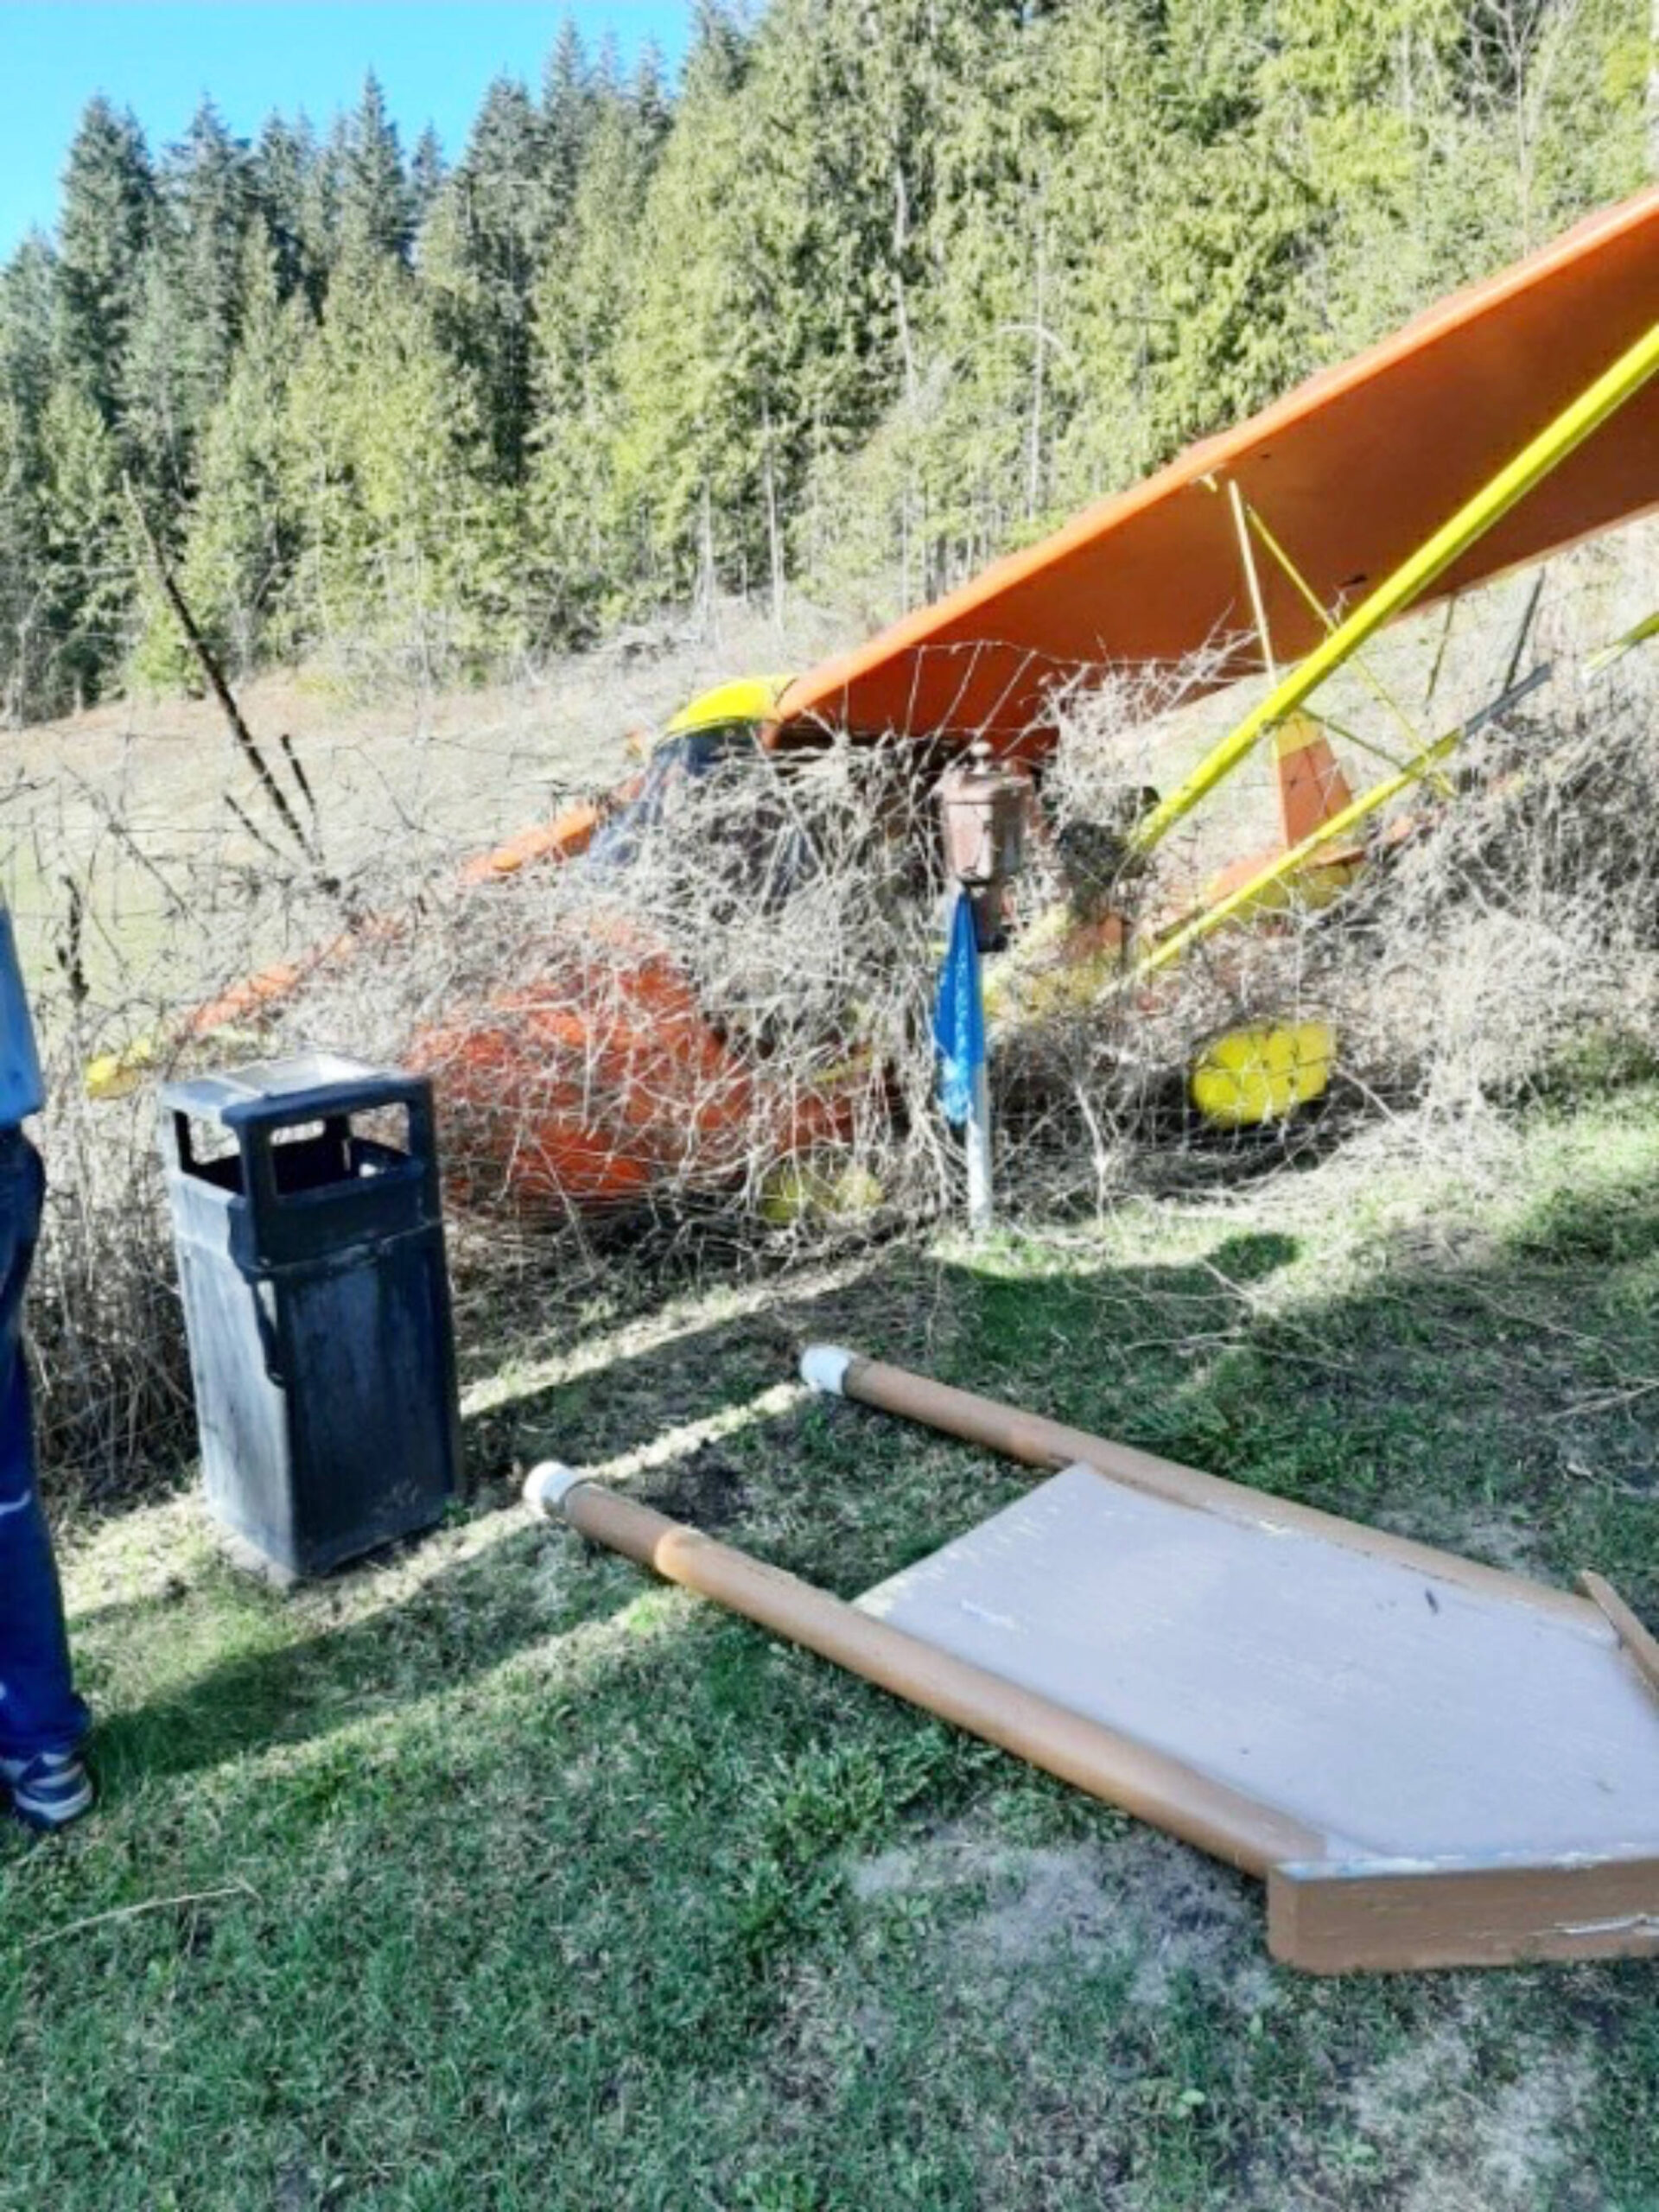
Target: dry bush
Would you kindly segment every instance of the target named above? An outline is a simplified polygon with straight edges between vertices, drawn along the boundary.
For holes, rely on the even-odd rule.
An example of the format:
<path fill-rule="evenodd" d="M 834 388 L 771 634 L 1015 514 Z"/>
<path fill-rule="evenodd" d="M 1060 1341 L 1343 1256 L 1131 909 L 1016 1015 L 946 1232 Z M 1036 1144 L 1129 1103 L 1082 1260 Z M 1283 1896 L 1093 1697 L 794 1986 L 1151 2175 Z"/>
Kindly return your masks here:
<path fill-rule="evenodd" d="M 1462 763 L 1459 796 L 1430 804 L 1424 829 L 1316 931 L 1308 982 L 1339 1022 L 1344 1064 L 1357 1080 L 1389 1096 L 1416 1096 L 1439 1114 L 1511 1100 L 1550 1083 L 1593 1046 L 1607 1066 L 1635 1064 L 1659 1051 L 1659 856 L 1652 830 L 1659 814 L 1659 664 L 1649 650 L 1599 677 L 1570 668 L 1519 713 L 1478 738 Z"/>
<path fill-rule="evenodd" d="M 1004 1031 L 1003 1082 L 1021 1115 L 1014 1182 L 1041 1202 L 1104 1203 L 1124 1187 L 1166 1187 L 1262 1169 L 1367 1116 L 1388 1115 L 1397 1135 L 1436 1142 L 1449 1116 L 1467 1122 L 1585 1073 L 1597 1079 L 1653 1063 L 1659 1044 L 1659 653 L 1651 644 L 1603 666 L 1595 651 L 1648 607 L 1650 539 L 1640 533 L 1567 557 L 1541 581 L 1499 586 L 1461 613 L 1455 653 L 1444 652 L 1445 614 L 1407 637 L 1382 672 L 1398 697 L 1432 671 L 1412 715 L 1424 736 L 1453 728 L 1507 689 L 1516 671 L 1548 671 L 1541 685 L 1458 749 L 1449 791 L 1421 780 L 1365 827 L 1370 861 L 1336 904 L 1220 931 L 1141 988 L 1100 972 L 1082 1004 L 1057 1003 Z M 1070 895 L 1074 919 L 1106 903 L 1142 925 L 1166 918 L 1224 862 L 1270 844 L 1275 834 L 1265 757 L 1224 786 L 1145 871 L 1112 872 L 1113 836 L 1145 783 L 1171 784 L 1214 734 L 1210 708 L 1192 706 L 1213 671 L 1204 658 L 1154 685 L 1115 679 L 1074 701 L 1045 796 L 1063 862 L 1069 836 L 1104 856 L 1096 883 L 1067 866 L 1038 870 L 1039 897 Z M 1210 1039 L 1251 1022 L 1330 1021 L 1338 1040 L 1332 1097 L 1320 1114 L 1231 1136 L 1201 1125 L 1185 1100 L 1185 1074 Z M 1353 679 L 1331 706 L 1338 726 L 1387 723 Z M 1338 744 L 1357 791 L 1387 772 L 1387 764 Z"/>
<path fill-rule="evenodd" d="M 35 807 L 28 871 L 50 923 L 44 1012 L 53 1068 L 47 1139 L 54 1182 L 34 1312 L 45 1451 L 55 1465 L 107 1487 L 188 1439 L 188 1385 L 156 1147 L 154 1084 L 93 1103 L 79 1083 L 86 1062 L 146 1033 L 159 1040 L 157 1072 L 315 1046 L 429 1068 L 439 1090 L 463 1339 L 488 1340 L 511 1289 L 601 1281 L 624 1251 L 639 1265 L 763 1265 L 813 1246 L 926 1224 L 956 1204 L 961 1166 L 937 1112 L 930 1015 L 944 913 L 934 801 L 919 747 L 840 745 L 790 761 L 746 753 L 692 777 L 658 768 L 645 804 L 610 825 L 590 859 L 462 888 L 463 842 L 393 816 L 335 838 L 324 800 L 321 842 L 354 856 L 327 869 L 286 852 L 242 791 L 243 812 L 175 849 L 137 839 L 118 813 Z M 1659 727 L 1651 648 L 1592 683 L 1568 669 L 1460 757 L 1455 800 L 1418 788 L 1393 810 L 1410 826 L 1337 907 L 1217 934 L 1152 985 L 1127 984 L 1109 957 L 1077 963 L 1060 941 L 1115 906 L 1151 921 L 1216 864 L 1267 840 L 1266 771 L 1228 791 L 1229 809 L 1142 869 L 1124 865 L 1123 835 L 1147 783 L 1169 781 L 1207 741 L 1190 703 L 1214 674 L 1210 655 L 1151 685 L 1111 679 L 1073 696 L 1044 787 L 1014 953 L 999 964 L 994 1078 L 1000 1192 L 1010 1213 L 1103 1205 L 1121 1192 L 1261 1168 L 1354 1114 L 1416 1103 L 1438 1117 L 1543 1084 L 1589 1041 L 1649 1052 L 1659 1040 L 1659 872 L 1649 836 L 1659 803 Z M 1198 1125 L 1185 1102 L 1185 1072 L 1205 1039 L 1239 1022 L 1306 1014 L 1334 1019 L 1341 1039 L 1334 1114 L 1229 1141 Z M 294 992 L 182 1052 L 190 1009 L 276 958 L 305 969 Z M 582 1200 L 630 1159 L 643 1171 L 608 1209 Z M 1435 727 L 1495 686 L 1478 666 Z M 144 890 L 141 912 L 101 893 L 112 873 Z"/>
<path fill-rule="evenodd" d="M 607 1211 L 633 1232 L 647 1212 L 660 1228 L 718 1217 L 729 1243 L 775 1245 L 781 1228 L 796 1241 L 929 1213 L 948 1182 L 943 1147 L 925 1103 L 932 1077 L 928 1017 L 939 892 L 931 804 L 901 756 L 841 745 L 806 759 L 776 760 L 752 747 L 695 777 L 658 772 L 645 804 L 613 823 L 578 866 L 532 866 L 499 882 L 429 895 L 399 928 L 365 936 L 349 958 L 328 965 L 278 1024 L 283 1040 L 347 1041 L 374 1057 L 415 1057 L 434 1077 L 441 1100 L 447 1169 L 455 1189 L 491 1209 L 490 1243 L 518 1251 L 562 1227 L 585 1236 Z"/>
<path fill-rule="evenodd" d="M 461 1327 L 486 1331 L 510 1286 L 597 1281 L 624 1246 L 652 1267 L 767 1258 L 931 1215 L 950 1186 L 947 1150 L 926 1104 L 933 1075 L 928 1023 L 938 887 L 931 804 L 901 755 L 842 747 L 781 767 L 753 753 L 666 794 L 608 857 L 464 887 L 459 844 L 435 862 L 427 833 L 383 836 L 378 850 L 339 873 L 284 851 L 244 792 L 222 833 L 144 849 L 134 901 L 131 832 L 113 818 L 92 838 L 61 791 L 29 823 L 31 973 L 48 1062 L 50 1198 L 31 1312 L 43 1454 L 57 1473 L 102 1493 L 188 1441 L 188 1385 L 156 1135 L 156 1085 L 169 1076 L 315 1046 L 429 1070 L 438 1090 Z M 651 1169 L 625 1202 L 596 1210 L 524 1171 L 550 1116 L 598 1161 L 608 1148 Z M 276 962 L 297 971 L 293 989 L 192 1037 L 196 1011 Z M 122 1096 L 88 1097 L 88 1066 L 147 1039 L 151 1059 Z"/>
<path fill-rule="evenodd" d="M 337 913 L 340 893 L 272 848 L 261 865 L 242 857 L 247 834 L 232 817 L 224 835 L 187 842 L 176 855 L 142 848 L 118 812 L 89 827 L 67 779 L 30 817 L 19 914 L 48 1092 L 41 1138 L 49 1175 L 46 1221 L 30 1303 L 30 1335 L 42 1459 L 55 1473 L 99 1493 L 174 1450 L 189 1435 L 190 1392 L 158 1145 L 156 1082 L 183 1060 L 180 1036 L 192 1010 L 226 984 L 270 961 L 273 947 L 308 941 Z M 93 1098 L 86 1089 L 89 1068 L 143 1039 L 149 1060 L 120 1096 Z M 252 1039 L 233 1041 L 245 1057 Z"/>

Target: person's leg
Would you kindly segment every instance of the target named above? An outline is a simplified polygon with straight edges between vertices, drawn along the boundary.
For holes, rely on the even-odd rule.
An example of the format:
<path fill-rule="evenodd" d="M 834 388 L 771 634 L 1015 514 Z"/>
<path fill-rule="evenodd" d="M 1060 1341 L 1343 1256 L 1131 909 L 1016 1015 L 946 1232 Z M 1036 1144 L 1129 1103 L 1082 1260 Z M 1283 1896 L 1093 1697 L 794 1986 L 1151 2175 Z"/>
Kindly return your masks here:
<path fill-rule="evenodd" d="M 9 1785 L 16 1811 L 43 1826 L 57 1826 L 86 1808 L 92 1793 L 76 1755 L 89 1727 L 87 1709 L 74 1692 L 60 1594 L 47 1524 L 38 1495 L 29 1385 L 21 1343 L 22 1297 L 40 1224 L 42 1179 L 38 1158 L 21 1136 L 0 1137 L 0 1779 Z"/>

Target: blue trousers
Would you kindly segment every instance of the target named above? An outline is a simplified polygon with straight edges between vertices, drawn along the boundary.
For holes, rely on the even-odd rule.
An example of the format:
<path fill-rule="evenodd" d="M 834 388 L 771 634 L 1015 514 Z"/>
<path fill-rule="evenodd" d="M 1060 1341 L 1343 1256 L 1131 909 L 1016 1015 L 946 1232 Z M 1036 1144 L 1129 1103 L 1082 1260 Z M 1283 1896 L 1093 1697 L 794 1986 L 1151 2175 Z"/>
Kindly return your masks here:
<path fill-rule="evenodd" d="M 73 1690 L 60 1593 L 47 1525 L 38 1496 L 29 1391 L 21 1340 L 23 1294 L 41 1225 L 44 1177 L 39 1156 L 21 1132 L 0 1129 L 0 1758 L 30 1758 L 42 1751 L 73 1751 L 88 1732 L 88 1712 Z"/>

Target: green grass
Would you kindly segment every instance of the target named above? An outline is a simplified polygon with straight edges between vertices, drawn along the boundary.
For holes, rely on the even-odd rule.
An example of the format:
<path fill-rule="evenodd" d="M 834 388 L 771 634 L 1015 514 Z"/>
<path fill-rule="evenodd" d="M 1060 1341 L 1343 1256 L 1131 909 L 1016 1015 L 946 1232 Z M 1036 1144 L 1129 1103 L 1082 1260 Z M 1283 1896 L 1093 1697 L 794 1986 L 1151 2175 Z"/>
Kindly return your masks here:
<path fill-rule="evenodd" d="M 565 1344 L 468 1349 L 479 1494 L 423 1547 L 283 1599 L 221 1565 L 187 1494 L 75 1529 L 65 1550 L 81 1668 L 100 1716 L 101 1814 L 59 1844 L 0 1840 L 0 2204 L 78 2212 L 213 2208 L 1345 2208 L 1652 2212 L 1659 2206 L 1659 1988 L 1644 1964 L 1313 1983 L 1269 1964 L 1255 1887 L 517 1509 L 512 1465 L 551 1449 L 847 1593 L 980 1519 L 1027 1478 L 963 1446 L 832 1403 L 772 1396 L 799 1337 L 833 1336 L 1265 1486 L 1560 1578 L 1593 1563 L 1659 1618 L 1659 1087 L 1549 1110 L 1482 1153 L 1406 1168 L 1351 1155 L 1222 1201 L 1135 1206 L 1109 1224 L 877 1258 L 845 1278 L 712 1298 Z"/>

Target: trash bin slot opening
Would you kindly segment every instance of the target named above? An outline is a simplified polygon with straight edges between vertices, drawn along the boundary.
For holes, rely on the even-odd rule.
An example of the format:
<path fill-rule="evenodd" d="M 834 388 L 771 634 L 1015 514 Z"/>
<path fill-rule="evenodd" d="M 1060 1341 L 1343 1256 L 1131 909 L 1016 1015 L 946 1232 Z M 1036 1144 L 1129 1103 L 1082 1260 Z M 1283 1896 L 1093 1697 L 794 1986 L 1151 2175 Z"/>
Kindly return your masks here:
<path fill-rule="evenodd" d="M 211 1119 L 196 1119 L 183 1112 L 174 1113 L 178 1160 L 183 1172 L 222 1189 L 239 1193 L 244 1188 L 242 1154 L 236 1132 Z"/>
<path fill-rule="evenodd" d="M 247 1196 L 248 1161 L 264 1156 L 270 1165 L 268 1177 L 256 1168 L 259 1181 L 280 1201 L 309 1198 L 372 1179 L 421 1173 L 423 1162 L 417 1156 L 409 1106 L 401 1103 L 309 1116 L 286 1122 L 253 1122 L 236 1126 L 178 1110 L 173 1116 L 179 1167 L 187 1175 L 238 1198 Z"/>
<path fill-rule="evenodd" d="M 398 1102 L 354 1113 L 351 1117 L 351 1140 L 363 1160 L 381 1162 L 379 1168 L 372 1167 L 366 1172 L 384 1172 L 385 1164 L 395 1164 L 415 1154 L 416 1147 L 411 1131 L 410 1109 L 407 1103 Z"/>
<path fill-rule="evenodd" d="M 268 1131 L 272 1179 L 278 1199 L 308 1198 L 346 1185 L 415 1169 L 407 1107 L 400 1104 L 273 1127 Z"/>

